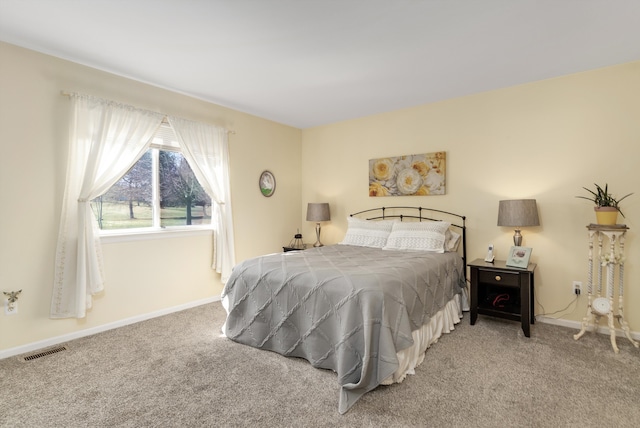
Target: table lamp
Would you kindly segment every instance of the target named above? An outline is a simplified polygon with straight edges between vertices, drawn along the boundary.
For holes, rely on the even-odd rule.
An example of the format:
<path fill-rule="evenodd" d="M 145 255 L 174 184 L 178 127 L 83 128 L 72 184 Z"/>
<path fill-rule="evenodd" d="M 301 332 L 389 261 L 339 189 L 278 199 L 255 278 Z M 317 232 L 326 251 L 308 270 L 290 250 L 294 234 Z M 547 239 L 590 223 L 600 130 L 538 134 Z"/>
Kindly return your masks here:
<path fill-rule="evenodd" d="M 317 240 L 315 244 L 314 242 L 314 247 L 318 247 L 323 246 L 320 240 L 320 234 L 321 230 L 320 221 L 330 221 L 330 209 L 328 203 L 308 203 L 306 219 L 308 221 L 316 221 L 316 234 Z"/>
<path fill-rule="evenodd" d="M 535 199 L 519 199 L 517 200 L 503 200 L 499 201 L 499 209 L 497 225 L 500 226 L 515 227 L 514 242 L 515 247 L 522 245 L 522 236 L 520 232 L 521 227 L 539 226 L 539 218 Z"/>

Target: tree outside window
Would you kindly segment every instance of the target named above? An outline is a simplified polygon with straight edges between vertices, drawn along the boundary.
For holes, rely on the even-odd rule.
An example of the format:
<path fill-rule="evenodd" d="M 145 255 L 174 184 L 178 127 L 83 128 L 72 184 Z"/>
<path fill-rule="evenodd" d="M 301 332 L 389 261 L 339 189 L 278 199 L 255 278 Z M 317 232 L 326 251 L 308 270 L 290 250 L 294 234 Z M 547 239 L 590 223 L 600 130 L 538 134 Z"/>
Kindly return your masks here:
<path fill-rule="evenodd" d="M 197 180 L 192 170 L 185 159 L 180 153 L 168 151 L 160 151 L 159 158 L 160 198 L 161 226 L 204 224 L 210 223 L 210 215 L 207 211 L 207 207 L 211 205 L 211 200 Z M 199 207 L 199 212 L 194 212 L 195 207 Z"/>

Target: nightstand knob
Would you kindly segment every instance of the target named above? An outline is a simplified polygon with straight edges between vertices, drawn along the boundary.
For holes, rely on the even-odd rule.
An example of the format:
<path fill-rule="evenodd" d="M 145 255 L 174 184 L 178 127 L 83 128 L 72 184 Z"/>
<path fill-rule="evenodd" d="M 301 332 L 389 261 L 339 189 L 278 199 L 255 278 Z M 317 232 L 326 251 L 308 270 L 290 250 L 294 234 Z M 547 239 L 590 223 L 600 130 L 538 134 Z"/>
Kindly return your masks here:
<path fill-rule="evenodd" d="M 496 281 L 501 281 L 501 279 L 502 279 L 500 275 L 496 275 L 495 278 Z"/>

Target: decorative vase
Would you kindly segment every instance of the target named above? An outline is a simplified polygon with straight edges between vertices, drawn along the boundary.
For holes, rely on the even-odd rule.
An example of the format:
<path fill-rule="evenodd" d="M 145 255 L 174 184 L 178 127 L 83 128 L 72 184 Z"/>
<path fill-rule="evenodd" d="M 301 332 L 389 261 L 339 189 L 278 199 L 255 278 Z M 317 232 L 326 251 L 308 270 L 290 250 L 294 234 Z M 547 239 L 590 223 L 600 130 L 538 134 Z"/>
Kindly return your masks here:
<path fill-rule="evenodd" d="M 595 212 L 596 214 L 597 224 L 602 225 L 613 225 L 617 224 L 617 220 L 618 212 L 617 208 L 613 207 L 594 207 Z"/>

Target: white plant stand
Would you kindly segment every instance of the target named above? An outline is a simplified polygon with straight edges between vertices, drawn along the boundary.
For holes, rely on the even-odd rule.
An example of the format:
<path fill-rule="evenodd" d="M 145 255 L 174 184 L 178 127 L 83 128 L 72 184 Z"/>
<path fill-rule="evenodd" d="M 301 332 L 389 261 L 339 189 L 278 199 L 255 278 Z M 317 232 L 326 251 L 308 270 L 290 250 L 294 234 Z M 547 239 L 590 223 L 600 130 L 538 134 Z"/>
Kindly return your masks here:
<path fill-rule="evenodd" d="M 614 225 L 608 226 L 592 224 L 587 226 L 589 237 L 589 252 L 587 289 L 588 293 L 588 304 L 586 314 L 582 321 L 580 332 L 573 336 L 576 341 L 585 334 L 589 325 L 593 325 L 595 332 L 601 316 L 607 317 L 611 343 L 615 353 L 619 352 L 616 342 L 616 333 L 613 319 L 617 320 L 625 335 L 636 348 L 640 347 L 640 343 L 632 339 L 629 327 L 623 316 L 624 246 L 625 234 L 629 228 L 625 225 Z M 594 242 L 597 238 L 598 245 L 597 270 L 597 294 L 594 289 L 593 275 L 594 271 Z M 614 307 L 614 280 L 617 267 L 618 284 L 617 307 Z M 606 297 L 603 293 L 603 269 L 606 265 Z M 608 249 L 603 252 L 603 242 L 607 237 Z"/>

